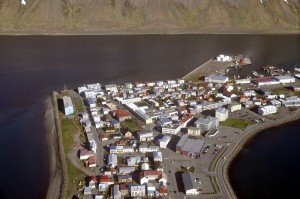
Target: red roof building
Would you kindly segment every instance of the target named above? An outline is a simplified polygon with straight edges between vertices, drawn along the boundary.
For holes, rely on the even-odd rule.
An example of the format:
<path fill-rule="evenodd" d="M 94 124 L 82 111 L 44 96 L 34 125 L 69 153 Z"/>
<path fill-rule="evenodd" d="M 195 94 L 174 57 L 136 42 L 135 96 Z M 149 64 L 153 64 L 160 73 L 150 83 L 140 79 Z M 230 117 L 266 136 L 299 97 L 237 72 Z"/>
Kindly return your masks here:
<path fill-rule="evenodd" d="M 92 181 L 96 183 L 98 182 L 98 180 L 96 176 L 90 176 L 89 180 L 90 178 L 90 183 Z"/>
<path fill-rule="evenodd" d="M 132 119 L 132 117 L 129 111 L 128 111 L 124 109 L 118 109 L 114 111 L 114 115 L 120 122 L 124 121 L 128 119 Z"/>
<path fill-rule="evenodd" d="M 159 192 L 160 196 L 166 196 L 168 193 L 168 188 L 166 186 L 162 186 L 159 188 Z"/>
<path fill-rule="evenodd" d="M 113 184 L 114 183 L 112 179 L 105 175 L 103 175 L 99 177 L 99 179 L 100 183 L 105 184 Z"/>
<path fill-rule="evenodd" d="M 252 80 L 254 84 L 259 85 L 270 85 L 279 83 L 272 78 L 274 77 L 259 77 L 261 78 L 257 78 Z"/>
<path fill-rule="evenodd" d="M 154 180 L 159 178 L 160 174 L 160 172 L 156 170 L 147 170 L 140 173 L 140 179 L 144 177 L 148 178 L 148 180 Z"/>
<path fill-rule="evenodd" d="M 96 167 L 96 158 L 94 154 L 92 157 L 91 155 L 88 159 L 88 166 L 91 167 Z"/>

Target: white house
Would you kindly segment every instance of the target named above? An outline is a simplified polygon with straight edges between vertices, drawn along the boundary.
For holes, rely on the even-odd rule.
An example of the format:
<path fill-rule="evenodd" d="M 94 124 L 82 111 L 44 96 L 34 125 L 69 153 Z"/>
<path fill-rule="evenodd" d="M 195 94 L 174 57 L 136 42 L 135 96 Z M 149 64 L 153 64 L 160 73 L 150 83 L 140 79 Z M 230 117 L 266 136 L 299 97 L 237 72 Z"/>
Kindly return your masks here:
<path fill-rule="evenodd" d="M 231 113 L 232 112 L 236 111 L 241 110 L 242 107 L 240 103 L 231 103 L 233 104 L 229 105 L 229 109 Z"/>
<path fill-rule="evenodd" d="M 243 90 L 242 92 L 244 96 L 248 96 L 247 97 L 251 96 L 255 96 L 258 94 L 253 90 Z"/>
<path fill-rule="evenodd" d="M 65 96 L 63 97 L 64 111 L 65 115 L 70 115 L 74 113 L 74 109 L 73 104 L 71 98 L 72 97 Z"/>
<path fill-rule="evenodd" d="M 281 101 L 274 99 L 270 101 L 271 105 L 278 107 L 282 106 L 281 105 Z"/>
<path fill-rule="evenodd" d="M 101 120 L 101 118 L 99 114 L 94 114 L 93 116 L 92 114 L 93 121 L 96 122 L 100 122 Z"/>
<path fill-rule="evenodd" d="M 163 172 L 159 180 L 160 185 L 166 186 L 167 184 L 167 175 Z"/>
<path fill-rule="evenodd" d="M 90 148 L 95 154 L 97 150 L 97 145 L 96 141 L 92 139 L 93 140 L 89 140 Z"/>
<path fill-rule="evenodd" d="M 116 154 L 109 154 L 108 159 L 108 165 L 112 166 L 110 167 L 115 167 L 117 164 L 118 163 L 117 156 Z"/>
<path fill-rule="evenodd" d="M 162 130 L 162 134 L 172 134 L 174 135 L 180 132 L 181 128 L 182 128 L 181 125 L 175 124 L 169 124 L 171 125 L 167 125 L 163 126 L 161 132 Z"/>
<path fill-rule="evenodd" d="M 134 157 L 129 157 L 127 160 L 127 165 L 130 166 L 137 166 L 141 161 L 141 157 L 139 156 L 132 156 Z"/>
<path fill-rule="evenodd" d="M 154 152 L 153 153 L 153 160 L 157 162 L 162 162 L 163 160 L 162 152 L 158 152 L 160 151 L 156 152 L 157 151 Z"/>
<path fill-rule="evenodd" d="M 202 132 L 200 128 L 194 127 L 189 127 L 187 130 L 188 135 L 193 136 L 200 136 Z"/>
<path fill-rule="evenodd" d="M 85 149 L 81 149 L 83 150 L 80 150 L 80 160 L 86 160 L 90 157 L 94 155 L 94 152 L 93 151 L 89 151 Z"/>
<path fill-rule="evenodd" d="M 217 56 L 215 60 L 215 61 L 224 62 L 228 62 L 232 61 L 232 57 L 227 55 L 221 54 Z"/>
<path fill-rule="evenodd" d="M 143 185 L 132 185 L 130 188 L 130 196 L 133 197 L 145 197 L 146 195 L 146 187 Z"/>
<path fill-rule="evenodd" d="M 27 4 L 25 0 L 21 0 L 21 4 L 25 6 Z"/>
<path fill-rule="evenodd" d="M 221 107 L 217 109 L 216 108 L 215 116 L 218 120 L 219 118 L 219 121 L 225 121 L 228 117 L 229 111 L 226 109 L 222 107 Z"/>
<path fill-rule="evenodd" d="M 170 136 L 166 136 L 166 135 L 162 137 L 163 138 L 159 140 L 159 144 L 160 148 L 167 148 L 168 143 L 170 142 L 171 138 Z"/>
<path fill-rule="evenodd" d="M 118 154 L 127 153 L 132 153 L 134 152 L 134 148 L 132 146 L 128 146 L 116 145 L 116 146 L 114 145 L 112 146 L 110 146 L 110 153 Z"/>
<path fill-rule="evenodd" d="M 154 139 L 153 132 L 151 131 L 142 131 L 138 132 L 138 135 L 139 141 L 152 141 Z"/>
<path fill-rule="evenodd" d="M 91 195 L 92 193 L 92 188 L 90 187 L 84 187 L 84 192 L 83 190 L 84 193 L 82 194 L 87 195 Z"/>
<path fill-rule="evenodd" d="M 147 177 L 143 176 L 144 177 L 140 178 L 140 184 L 143 185 L 147 185 L 149 181 Z"/>
<path fill-rule="evenodd" d="M 213 75 L 206 76 L 205 78 L 205 82 L 212 83 L 217 83 L 222 84 L 227 82 L 228 80 L 229 82 L 229 78 L 227 76 L 219 75 L 211 74 Z"/>
<path fill-rule="evenodd" d="M 87 98 L 87 102 L 89 107 L 91 108 L 95 108 L 96 106 L 96 99 L 94 98 Z"/>
<path fill-rule="evenodd" d="M 93 178 L 89 181 L 88 186 L 92 188 L 93 189 L 97 188 L 96 187 L 97 181 L 96 177 L 91 177 Z"/>
<path fill-rule="evenodd" d="M 218 128 L 219 124 L 219 120 L 218 119 L 214 117 L 209 116 L 205 118 L 199 118 L 195 123 L 196 127 L 201 129 L 201 132 L 210 131 L 208 130 L 213 129 Z"/>
<path fill-rule="evenodd" d="M 197 195 L 199 194 L 199 190 L 198 192 L 196 181 L 193 173 L 187 172 L 186 172 L 182 174 L 182 178 L 185 191 L 185 194 L 188 195 Z"/>
<path fill-rule="evenodd" d="M 96 167 L 97 166 L 96 162 L 96 158 L 94 154 L 92 157 L 91 155 L 88 159 L 88 166 L 91 167 Z"/>
<path fill-rule="evenodd" d="M 89 84 L 85 85 L 87 86 L 87 88 L 95 90 L 101 90 L 101 84 L 99 83 L 92 83 L 94 84 Z"/>
<path fill-rule="evenodd" d="M 250 82 L 251 84 L 250 79 L 239 79 L 235 80 L 235 83 L 238 84 L 250 84 Z"/>
<path fill-rule="evenodd" d="M 271 114 L 276 113 L 278 109 L 277 108 L 276 106 L 270 105 L 266 105 L 268 106 L 263 106 L 258 108 L 258 113 L 261 115 L 267 115 Z"/>
<path fill-rule="evenodd" d="M 141 170 L 143 171 L 151 169 L 150 168 L 149 163 L 143 162 L 141 165 Z"/>
<path fill-rule="evenodd" d="M 120 167 L 119 169 L 119 173 L 123 175 L 132 173 L 133 172 L 137 169 L 136 168 L 135 166 L 128 166 L 124 167 Z"/>
<path fill-rule="evenodd" d="M 156 187 L 151 183 L 148 183 L 147 186 L 147 196 L 151 198 L 155 196 Z"/>
<path fill-rule="evenodd" d="M 103 128 L 104 126 L 104 122 L 102 121 L 95 121 L 94 124 L 95 124 L 95 128 L 100 129 L 98 128 Z"/>
<path fill-rule="evenodd" d="M 113 84 L 107 84 L 109 85 L 105 85 L 105 90 L 111 92 L 117 92 L 118 90 L 117 85 Z"/>
<path fill-rule="evenodd" d="M 159 149 L 159 147 L 157 146 L 148 146 L 150 147 L 141 145 L 139 147 L 139 151 L 140 153 L 144 153 L 158 151 Z"/>
<path fill-rule="evenodd" d="M 295 78 L 291 76 L 287 75 L 283 76 L 277 76 L 273 78 L 278 81 L 278 82 L 283 84 L 288 83 L 294 83 L 295 82 Z"/>
<path fill-rule="evenodd" d="M 121 193 L 119 189 L 119 185 L 117 184 L 115 184 L 111 189 L 111 195 L 113 199 L 121 199 L 122 197 Z"/>

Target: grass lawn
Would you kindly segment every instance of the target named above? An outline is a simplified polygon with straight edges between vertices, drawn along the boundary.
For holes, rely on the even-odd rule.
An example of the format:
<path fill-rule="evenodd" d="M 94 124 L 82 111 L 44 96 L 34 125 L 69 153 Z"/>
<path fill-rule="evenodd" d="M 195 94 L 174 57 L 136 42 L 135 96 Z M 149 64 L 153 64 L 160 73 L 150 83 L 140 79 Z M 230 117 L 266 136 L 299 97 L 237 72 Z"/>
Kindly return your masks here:
<path fill-rule="evenodd" d="M 287 95 L 291 95 L 294 93 L 292 91 L 286 88 L 274 88 L 276 89 L 272 89 L 271 92 L 273 94 L 277 95 L 282 94 Z"/>
<path fill-rule="evenodd" d="M 126 121 L 121 122 L 122 127 L 127 128 L 132 132 L 135 132 L 142 129 L 141 128 L 134 120 L 128 120 Z"/>
<path fill-rule="evenodd" d="M 78 186 L 79 181 L 84 182 L 84 179 L 86 175 L 80 170 L 73 166 L 69 159 L 68 161 L 67 154 L 72 150 L 73 144 L 74 135 L 77 131 L 77 129 L 72 119 L 65 118 L 61 117 L 62 141 L 63 141 L 65 156 L 66 156 L 67 170 L 68 185 L 67 192 L 67 196 L 70 197 L 76 192 L 79 187 Z"/>
<path fill-rule="evenodd" d="M 185 80 L 190 81 L 196 82 L 199 81 L 200 75 L 197 73 L 193 74 L 192 74 L 185 78 Z"/>
<path fill-rule="evenodd" d="M 219 187 L 216 180 L 215 176 L 209 176 L 211 182 L 213 186 L 215 193 L 219 193 L 220 191 Z"/>
<path fill-rule="evenodd" d="M 82 101 L 81 101 L 77 99 L 73 99 L 73 101 L 75 108 L 77 112 L 82 112 L 86 109 L 84 109 L 84 105 L 83 105 Z"/>
<path fill-rule="evenodd" d="M 61 96 L 69 96 L 69 91 L 67 90 L 63 91 L 61 91 Z"/>
<path fill-rule="evenodd" d="M 225 126 L 232 127 L 240 129 L 243 129 L 250 125 L 254 124 L 254 122 L 250 121 L 240 120 L 242 119 L 231 118 L 229 118 L 225 121 L 220 122 L 221 124 L 221 125 Z"/>
<path fill-rule="evenodd" d="M 64 118 L 62 118 L 61 121 L 62 136 L 64 148 L 65 154 L 68 154 L 71 150 L 73 145 L 73 141 L 74 135 L 75 134 L 77 130 L 75 125 L 74 124 L 72 119 Z"/>
<path fill-rule="evenodd" d="M 75 192 L 77 192 L 77 188 L 83 188 L 79 186 L 78 187 L 80 180 L 83 185 L 86 175 L 82 171 L 78 169 L 67 159 L 66 162 L 67 162 L 67 166 L 68 184 L 67 193 L 67 197 L 72 197 Z"/>
<path fill-rule="evenodd" d="M 188 168 L 181 166 L 181 171 L 184 172 L 189 172 L 194 173 L 195 169 L 195 167 L 193 166 Z"/>

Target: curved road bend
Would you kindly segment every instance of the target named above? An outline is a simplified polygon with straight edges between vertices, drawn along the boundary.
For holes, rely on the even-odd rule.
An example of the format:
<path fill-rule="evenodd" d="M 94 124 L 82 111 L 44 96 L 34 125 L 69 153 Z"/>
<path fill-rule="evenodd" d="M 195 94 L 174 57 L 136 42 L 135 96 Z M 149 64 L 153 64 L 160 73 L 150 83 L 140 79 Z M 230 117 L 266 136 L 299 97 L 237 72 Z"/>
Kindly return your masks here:
<path fill-rule="evenodd" d="M 254 132 L 263 130 L 274 126 L 279 125 L 296 120 L 300 118 L 300 109 L 299 109 L 287 117 L 278 119 L 277 120 L 269 121 L 263 124 L 258 124 L 251 126 L 244 131 L 235 139 L 233 143 L 229 145 L 227 149 L 223 155 L 218 161 L 216 167 L 216 176 L 221 192 L 225 195 L 230 198 L 237 198 L 230 184 L 227 173 L 228 165 L 233 157 L 234 159 L 234 155 L 235 151 L 237 154 L 238 147 L 243 147 L 243 142 L 247 141 L 246 137 L 250 135 Z M 225 159 L 222 158 L 225 157 Z"/>

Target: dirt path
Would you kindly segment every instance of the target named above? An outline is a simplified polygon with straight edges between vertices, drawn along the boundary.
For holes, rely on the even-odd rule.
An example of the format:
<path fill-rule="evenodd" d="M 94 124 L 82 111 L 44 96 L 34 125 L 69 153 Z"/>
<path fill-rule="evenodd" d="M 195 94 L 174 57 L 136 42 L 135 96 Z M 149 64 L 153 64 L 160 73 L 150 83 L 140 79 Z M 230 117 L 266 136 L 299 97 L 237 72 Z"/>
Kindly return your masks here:
<path fill-rule="evenodd" d="M 97 173 L 92 171 L 90 168 L 86 167 L 83 166 L 82 163 L 77 156 L 77 153 L 80 148 L 82 148 L 81 145 L 81 141 L 79 137 L 82 132 L 81 130 L 75 122 L 73 119 L 73 124 L 75 125 L 77 129 L 77 133 L 74 136 L 74 140 L 73 140 L 75 145 L 74 146 L 72 150 L 67 156 L 70 161 L 71 161 L 74 166 L 85 173 L 90 176 L 97 175 Z"/>
<path fill-rule="evenodd" d="M 60 195 L 61 189 L 61 180 L 62 182 L 61 170 L 58 164 L 57 159 L 57 155 L 55 147 L 55 140 L 54 135 L 56 130 L 55 127 L 54 116 L 53 107 L 51 99 L 50 95 L 46 101 L 45 124 L 46 132 L 46 136 L 48 148 L 50 168 L 49 183 L 47 195 L 46 199 L 51 199 L 60 198 L 61 194 Z"/>

